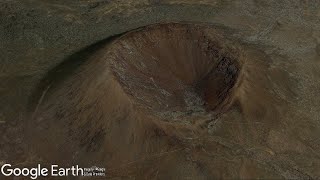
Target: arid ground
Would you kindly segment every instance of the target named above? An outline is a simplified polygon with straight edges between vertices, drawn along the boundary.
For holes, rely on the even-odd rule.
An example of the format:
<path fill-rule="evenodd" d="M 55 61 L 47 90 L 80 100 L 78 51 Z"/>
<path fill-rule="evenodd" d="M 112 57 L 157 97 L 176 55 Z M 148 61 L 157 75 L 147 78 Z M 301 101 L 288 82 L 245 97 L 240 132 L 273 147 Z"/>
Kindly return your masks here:
<path fill-rule="evenodd" d="M 33 167 L 39 164 L 46 166 L 54 163 L 66 167 L 74 165 L 85 167 L 98 166 L 106 169 L 105 177 L 65 177 L 61 179 L 262 179 L 320 179 L 320 2 L 315 0 L 198 0 L 78 0 L 74 1 L 52 0 L 2 0 L 0 6 L 0 165 L 8 163 L 16 167 Z"/>

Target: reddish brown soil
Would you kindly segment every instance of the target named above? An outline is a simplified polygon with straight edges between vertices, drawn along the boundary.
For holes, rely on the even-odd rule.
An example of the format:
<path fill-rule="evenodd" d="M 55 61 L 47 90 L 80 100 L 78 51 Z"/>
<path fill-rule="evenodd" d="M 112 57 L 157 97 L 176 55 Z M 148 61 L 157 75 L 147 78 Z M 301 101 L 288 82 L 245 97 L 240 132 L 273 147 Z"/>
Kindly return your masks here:
<path fill-rule="evenodd" d="M 244 51 L 238 43 L 232 42 L 218 30 L 206 25 L 176 24 L 161 24 L 147 27 L 130 32 L 118 38 L 93 54 L 88 60 L 62 81 L 49 83 L 43 92 L 33 113 L 28 129 L 30 141 L 34 146 L 31 152 L 45 163 L 56 162 L 65 166 L 75 164 L 86 166 L 96 165 L 107 168 L 107 177 L 135 177 L 139 179 L 180 179 L 189 178 L 193 179 L 279 177 L 272 172 L 281 171 L 273 158 L 274 152 L 267 143 L 269 130 L 279 118 L 278 111 L 282 106 L 281 100 L 268 89 L 270 82 L 266 76 L 268 69 L 257 50 Z M 260 166 L 262 160 L 266 169 Z"/>

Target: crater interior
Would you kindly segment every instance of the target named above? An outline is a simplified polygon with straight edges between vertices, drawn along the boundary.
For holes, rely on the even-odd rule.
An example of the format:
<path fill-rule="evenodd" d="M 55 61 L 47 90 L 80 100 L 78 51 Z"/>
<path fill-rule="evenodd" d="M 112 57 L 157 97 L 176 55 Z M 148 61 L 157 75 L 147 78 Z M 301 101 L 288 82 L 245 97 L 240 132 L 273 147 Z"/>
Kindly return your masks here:
<path fill-rule="evenodd" d="M 111 58 L 112 70 L 117 79 L 127 94 L 131 96 L 135 103 L 143 108 L 151 110 L 157 114 L 165 112 L 188 112 L 196 110 L 203 111 L 214 111 L 218 112 L 226 109 L 231 104 L 235 85 L 238 79 L 242 64 L 237 53 L 233 53 L 221 40 L 207 33 L 203 27 L 189 24 L 162 24 L 151 26 L 127 33 L 113 43 L 107 57 Z"/>

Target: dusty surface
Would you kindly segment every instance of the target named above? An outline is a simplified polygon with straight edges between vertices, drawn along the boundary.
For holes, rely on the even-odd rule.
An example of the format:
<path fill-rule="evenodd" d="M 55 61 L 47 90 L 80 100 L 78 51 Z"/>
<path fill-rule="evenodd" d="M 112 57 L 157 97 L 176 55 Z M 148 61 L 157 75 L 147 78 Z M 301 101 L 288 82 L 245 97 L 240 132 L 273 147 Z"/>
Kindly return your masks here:
<path fill-rule="evenodd" d="M 175 179 L 248 178 L 262 178 L 315 179 L 320 177 L 320 99 L 319 95 L 320 79 L 320 5 L 318 1 L 231 1 L 182 1 L 176 0 L 156 1 L 38 1 L 34 0 L 24 1 L 6 0 L 0 2 L 0 83 L 0 130 L 2 134 L 0 144 L 0 162 L 18 165 L 49 164 L 54 161 L 64 165 L 77 163 L 86 166 L 99 165 L 107 168 L 107 177 L 117 177 L 143 179 Z M 152 68 L 152 64 L 147 64 L 144 70 L 133 68 L 122 72 L 117 56 L 122 55 L 122 65 L 133 67 L 149 62 L 150 58 L 141 52 L 135 55 L 148 57 L 139 61 L 131 56 L 129 50 L 120 54 L 116 51 L 125 44 L 137 52 L 141 49 L 134 45 L 135 40 L 127 36 L 117 37 L 92 45 L 111 36 L 150 24 L 173 21 L 178 22 L 184 21 L 210 24 L 210 28 L 202 30 L 216 44 L 222 45 L 224 50 L 234 49 L 233 59 L 242 63 L 234 82 L 235 91 L 230 91 L 220 102 L 229 102 L 225 109 L 217 111 L 215 92 L 222 92 L 225 87 L 217 88 L 210 84 L 221 84 L 219 78 L 208 78 L 196 85 L 199 78 L 188 72 L 196 67 L 202 73 L 213 69 L 209 66 L 187 66 L 182 64 L 183 59 L 193 63 L 194 57 L 179 58 L 191 48 L 204 59 L 212 53 L 199 53 L 188 39 L 181 48 L 168 50 L 168 54 L 174 54 L 180 57 L 154 57 L 160 59 L 175 59 L 179 66 L 170 65 L 182 71 Z M 167 75 L 176 71 L 172 76 L 182 78 L 187 93 L 181 93 L 176 83 Z M 171 94 L 177 94 L 172 98 L 160 98 L 163 91 L 149 91 L 154 84 Z M 155 38 L 166 37 L 166 33 L 159 33 Z M 155 76 L 160 77 L 146 80 L 145 76 Z M 141 48 L 151 50 L 148 43 Z M 126 81 L 120 77 L 135 79 Z M 169 66 L 164 60 L 162 66 Z M 181 37 L 187 37 L 182 31 Z M 163 43 L 176 45 L 181 43 Z"/>

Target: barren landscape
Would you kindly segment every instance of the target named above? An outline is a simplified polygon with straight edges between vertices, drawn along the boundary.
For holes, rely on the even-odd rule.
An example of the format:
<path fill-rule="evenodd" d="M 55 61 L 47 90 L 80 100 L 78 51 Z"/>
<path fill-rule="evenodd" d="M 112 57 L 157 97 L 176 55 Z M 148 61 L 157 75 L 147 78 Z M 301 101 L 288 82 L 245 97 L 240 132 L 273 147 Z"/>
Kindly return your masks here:
<path fill-rule="evenodd" d="M 124 1 L 102 0 L 53 1 L 27 0 L 5 0 L 0 2 L 0 127 L 0 165 L 9 164 L 16 168 L 57 165 L 63 167 L 80 166 L 105 168 L 105 175 L 95 177 L 65 176 L 60 179 L 320 179 L 320 2 L 309 0 L 260 1 L 252 0 L 206 0 L 202 1 L 166 0 L 128 0 Z"/>

